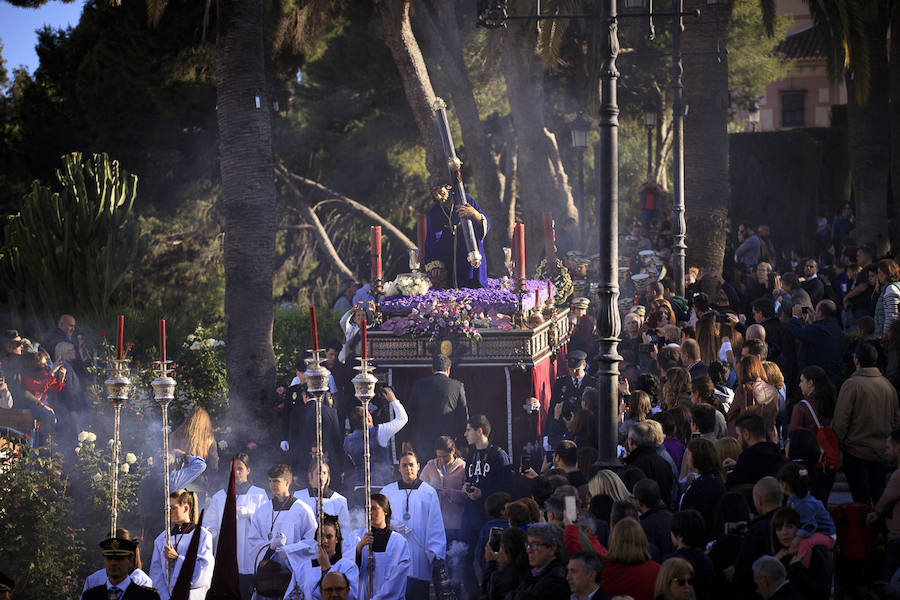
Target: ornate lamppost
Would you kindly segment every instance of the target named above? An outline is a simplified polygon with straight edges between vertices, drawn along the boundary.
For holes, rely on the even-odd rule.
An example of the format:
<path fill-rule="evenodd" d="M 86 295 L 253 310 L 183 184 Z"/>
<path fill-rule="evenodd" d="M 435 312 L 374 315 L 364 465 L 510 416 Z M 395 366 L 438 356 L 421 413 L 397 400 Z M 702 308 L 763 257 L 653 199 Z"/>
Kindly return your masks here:
<path fill-rule="evenodd" d="M 652 145 L 654 130 L 656 126 L 657 114 L 656 109 L 649 107 L 644 109 L 643 120 L 647 133 L 647 174 L 649 175 L 653 170 Z"/>

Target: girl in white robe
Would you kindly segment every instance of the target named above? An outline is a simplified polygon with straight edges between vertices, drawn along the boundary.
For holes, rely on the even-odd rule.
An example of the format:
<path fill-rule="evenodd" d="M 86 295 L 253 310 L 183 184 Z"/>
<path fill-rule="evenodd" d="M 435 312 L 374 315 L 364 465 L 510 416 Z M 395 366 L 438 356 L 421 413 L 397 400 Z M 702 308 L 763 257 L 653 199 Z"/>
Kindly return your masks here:
<path fill-rule="evenodd" d="M 351 532 L 348 503 L 345 497 L 329 488 L 330 482 L 330 468 L 327 463 L 323 463 L 321 476 L 324 486 L 322 507 L 325 514 L 336 517 L 342 531 Z M 309 487 L 294 492 L 294 496 L 309 506 L 316 515 L 318 508 L 318 495 L 319 477 L 316 473 L 316 461 L 311 461 L 308 473 Z M 346 556 L 352 556 L 354 548 L 352 542 L 348 539 L 344 539 L 341 553 Z"/>
<path fill-rule="evenodd" d="M 389 526 L 391 518 L 391 508 L 389 500 L 383 494 L 371 494 L 371 531 L 358 530 L 355 534 L 356 543 L 356 562 L 359 568 L 359 597 L 368 600 L 405 600 L 407 579 L 410 573 L 411 557 L 408 542 L 402 535 L 392 531 Z M 374 558 L 371 592 L 368 583 L 368 571 L 371 558 Z"/>
<path fill-rule="evenodd" d="M 342 556 L 342 538 L 340 526 L 336 518 L 327 515 L 323 527 L 324 535 L 321 543 L 311 540 L 306 540 L 297 544 L 283 547 L 281 551 L 287 556 L 293 576 L 284 599 L 287 600 L 296 587 L 304 593 L 303 598 L 321 599 L 321 577 L 330 572 L 337 572 L 345 574 L 350 586 L 348 600 L 356 600 L 358 596 L 358 584 L 359 570 L 354 560 Z M 317 533 L 316 540 L 320 539 Z"/>
<path fill-rule="evenodd" d="M 164 531 L 154 540 L 154 548 L 149 575 L 161 600 L 169 599 L 185 560 L 190 541 L 196 527 L 197 513 L 196 506 L 197 502 L 195 494 L 186 490 L 179 490 L 170 494 L 169 505 L 172 528 L 169 538 L 170 542 L 167 546 Z M 215 560 L 212 547 L 212 537 L 208 529 L 201 527 L 200 540 L 194 571 L 191 578 L 189 598 L 193 600 L 204 600 L 211 583 Z"/>

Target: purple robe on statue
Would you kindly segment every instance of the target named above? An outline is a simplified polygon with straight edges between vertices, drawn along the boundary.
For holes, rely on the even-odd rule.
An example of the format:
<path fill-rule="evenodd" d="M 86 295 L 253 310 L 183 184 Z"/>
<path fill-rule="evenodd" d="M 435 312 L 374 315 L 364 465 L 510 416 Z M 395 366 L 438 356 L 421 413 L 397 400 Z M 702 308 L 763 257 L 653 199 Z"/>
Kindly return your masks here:
<path fill-rule="evenodd" d="M 448 214 L 439 203 L 435 201 L 427 216 L 427 229 L 423 265 L 438 259 L 447 267 L 451 287 L 453 283 L 452 273 L 455 256 L 456 288 L 481 288 L 487 286 L 487 277 L 486 258 L 483 243 L 484 238 L 490 227 L 490 222 L 477 203 L 470 195 L 466 194 L 468 204 L 485 217 L 483 221 L 472 220 L 478 249 L 482 256 L 482 261 L 479 269 L 473 269 L 466 258 L 468 253 L 460 224 L 460 219 L 455 213 L 458 206 L 454 198 L 454 203 Z"/>

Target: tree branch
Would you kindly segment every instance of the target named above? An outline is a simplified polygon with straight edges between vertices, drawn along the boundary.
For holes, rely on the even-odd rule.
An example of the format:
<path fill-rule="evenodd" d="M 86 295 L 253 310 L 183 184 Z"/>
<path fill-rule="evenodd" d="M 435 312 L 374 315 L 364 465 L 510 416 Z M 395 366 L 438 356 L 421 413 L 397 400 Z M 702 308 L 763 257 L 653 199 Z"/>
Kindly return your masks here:
<path fill-rule="evenodd" d="M 347 197 L 340 194 L 320 183 L 296 174 L 288 170 L 284 163 L 278 161 L 276 168 L 276 175 L 283 179 L 289 179 L 295 184 L 303 188 L 322 194 L 326 199 L 316 204 L 315 208 L 329 202 L 336 202 L 356 213 L 382 226 L 392 237 L 405 246 L 407 250 L 418 247 L 398 228 L 375 211 Z M 298 195 L 302 196 L 298 188 Z"/>
<path fill-rule="evenodd" d="M 349 279 L 354 279 L 355 276 L 342 260 L 335 249 L 324 227 L 313 210 L 306 202 L 302 201 L 303 196 L 300 190 L 292 180 L 283 164 L 277 164 L 275 170 L 278 177 L 282 180 L 290 191 L 300 200 L 299 207 L 302 214 L 312 227 L 312 232 L 316 239 L 321 250 L 342 275 Z"/>

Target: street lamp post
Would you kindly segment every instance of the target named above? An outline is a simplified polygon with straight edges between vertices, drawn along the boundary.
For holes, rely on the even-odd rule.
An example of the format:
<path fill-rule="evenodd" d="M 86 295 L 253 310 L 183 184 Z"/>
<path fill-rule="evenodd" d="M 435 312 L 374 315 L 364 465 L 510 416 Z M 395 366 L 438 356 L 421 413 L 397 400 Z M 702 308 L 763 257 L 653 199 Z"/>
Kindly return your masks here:
<path fill-rule="evenodd" d="M 588 137 L 591 126 L 591 121 L 584 117 L 582 112 L 579 111 L 575 118 L 570 122 L 570 126 L 573 148 L 577 150 L 578 170 L 578 205 L 580 240 L 582 247 L 585 247 L 585 232 L 586 218 L 584 202 L 583 159 L 584 152 L 588 144 Z"/>
<path fill-rule="evenodd" d="M 681 34 L 683 30 L 683 0 L 672 0 L 674 16 L 672 30 L 673 122 L 673 251 L 674 282 L 676 295 L 684 297 L 685 261 L 686 248 L 685 237 L 684 170 L 683 121 L 685 114 L 682 77 L 683 71 L 681 49 Z"/>
<path fill-rule="evenodd" d="M 644 112 L 644 124 L 647 130 L 647 174 L 650 175 L 653 170 L 652 147 L 652 139 L 654 130 L 656 123 L 657 114 L 655 109 L 647 108 Z"/>

